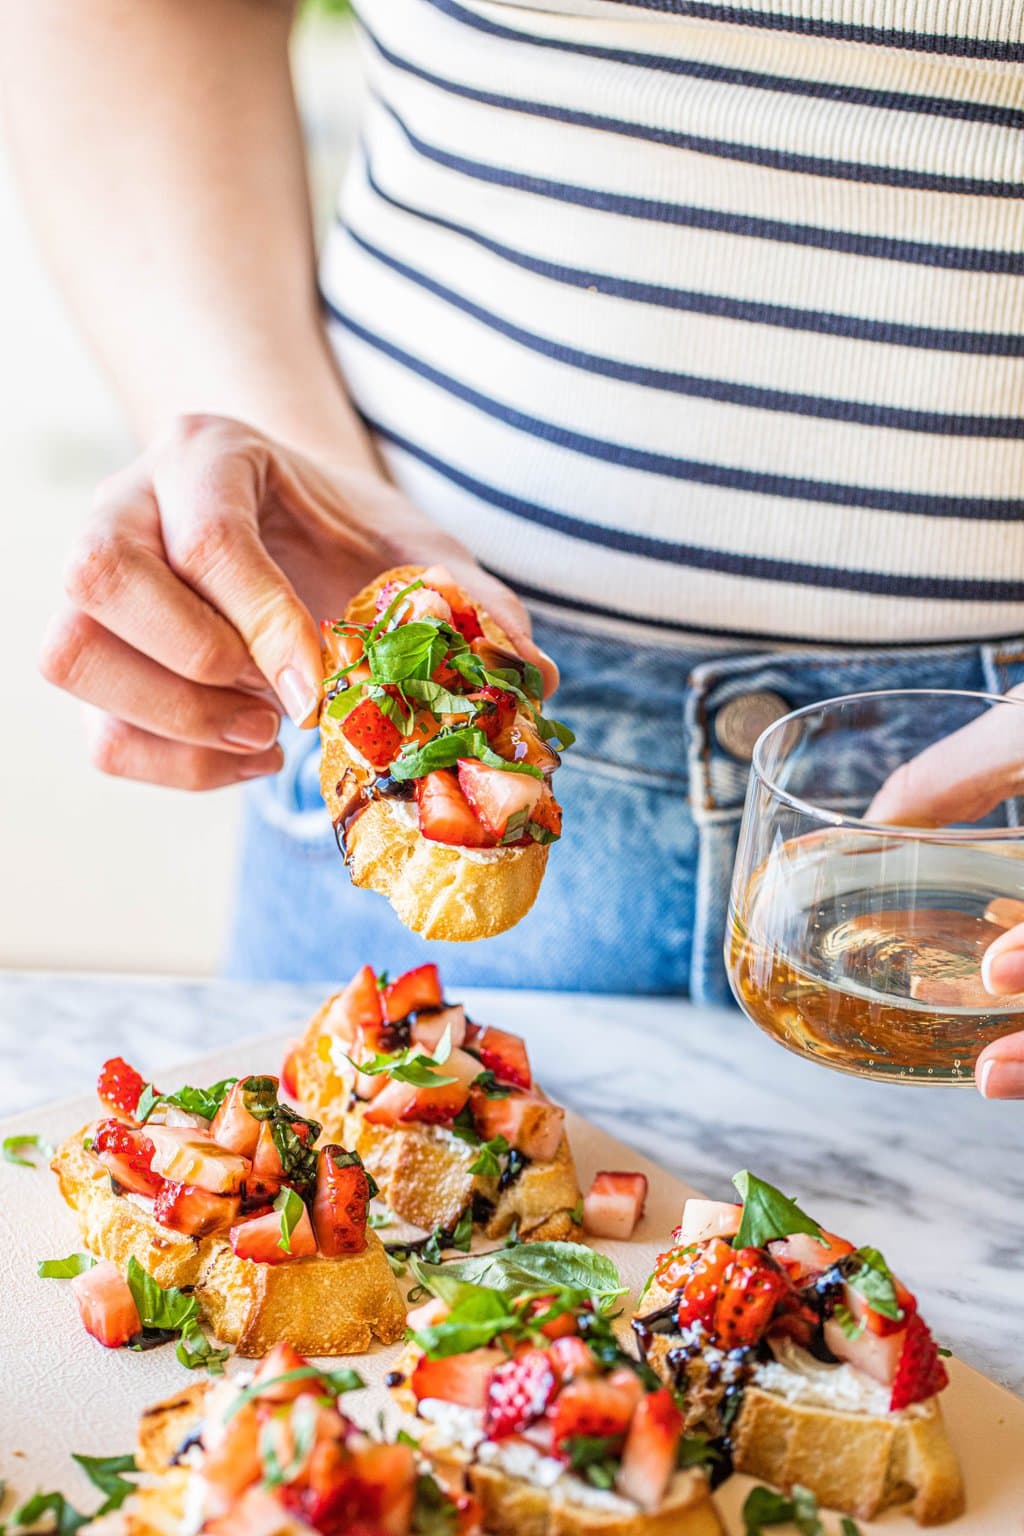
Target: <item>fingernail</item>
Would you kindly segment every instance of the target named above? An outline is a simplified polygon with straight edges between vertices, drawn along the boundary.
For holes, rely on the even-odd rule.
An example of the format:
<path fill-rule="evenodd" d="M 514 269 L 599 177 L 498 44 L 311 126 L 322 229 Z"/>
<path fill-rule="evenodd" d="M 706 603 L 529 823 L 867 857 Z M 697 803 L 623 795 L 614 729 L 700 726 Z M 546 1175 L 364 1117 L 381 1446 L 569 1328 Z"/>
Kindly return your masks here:
<path fill-rule="evenodd" d="M 278 748 L 270 758 L 262 758 L 256 761 L 248 761 L 241 764 L 238 770 L 238 778 L 243 779 L 252 779 L 271 775 L 277 773 L 283 765 L 283 752 Z"/>
<path fill-rule="evenodd" d="M 1017 1061 L 996 1057 L 985 1060 L 978 1078 L 978 1087 L 981 1095 L 987 1099 L 1024 1099 L 1024 1061 Z"/>
<path fill-rule="evenodd" d="M 266 749 L 276 740 L 281 719 L 275 710 L 266 707 L 239 711 L 231 720 L 222 732 L 223 740 L 230 745 L 250 749 Z"/>
<path fill-rule="evenodd" d="M 981 978 L 986 991 L 997 996 L 1004 996 L 1024 991 L 1024 952 L 1018 949 L 1009 949 L 995 954 L 990 950 L 984 954 L 981 964 Z"/>
<path fill-rule="evenodd" d="M 303 725 L 316 708 L 319 697 L 319 690 L 311 686 L 308 681 L 301 676 L 297 669 L 289 667 L 282 670 L 278 675 L 276 683 L 276 690 L 288 714 L 296 725 Z"/>

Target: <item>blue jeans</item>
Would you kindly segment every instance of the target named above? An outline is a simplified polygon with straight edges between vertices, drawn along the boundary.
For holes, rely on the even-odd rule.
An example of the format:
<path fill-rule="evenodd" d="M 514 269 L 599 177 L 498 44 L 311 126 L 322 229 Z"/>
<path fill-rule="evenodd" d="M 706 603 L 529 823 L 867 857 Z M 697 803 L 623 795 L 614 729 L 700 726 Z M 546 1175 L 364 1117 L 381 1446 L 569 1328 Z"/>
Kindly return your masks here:
<path fill-rule="evenodd" d="M 429 958 L 439 962 L 448 985 L 521 986 L 615 993 L 688 995 L 701 1002 L 723 1003 L 731 999 L 722 958 L 729 884 L 750 764 L 720 743 L 714 724 L 725 704 L 744 695 L 768 690 L 794 709 L 840 694 L 883 688 L 957 688 L 1001 693 L 1024 679 L 1024 641 L 865 650 L 842 649 L 746 654 L 701 651 L 667 644 L 640 645 L 537 620 L 535 636 L 562 668 L 557 712 L 577 732 L 577 744 L 565 755 L 556 786 L 565 811 L 566 836 L 551 849 L 545 880 L 534 908 L 515 929 L 476 944 L 428 943 L 403 928 L 382 896 L 352 887 L 319 796 L 317 737 L 285 727 L 286 764 L 280 775 L 251 787 L 227 971 L 232 978 L 316 981 L 334 987 L 364 961 L 395 973 Z"/>

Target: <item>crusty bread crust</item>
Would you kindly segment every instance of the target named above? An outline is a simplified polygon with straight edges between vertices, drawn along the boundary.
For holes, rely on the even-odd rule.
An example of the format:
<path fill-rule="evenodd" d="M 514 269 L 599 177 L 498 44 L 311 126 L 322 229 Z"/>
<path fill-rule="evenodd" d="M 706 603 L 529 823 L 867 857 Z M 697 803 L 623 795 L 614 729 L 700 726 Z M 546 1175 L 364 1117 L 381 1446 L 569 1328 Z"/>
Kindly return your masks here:
<path fill-rule="evenodd" d="M 66 1202 L 74 1209 L 86 1248 L 124 1269 L 133 1255 L 161 1286 L 193 1287 L 205 1319 L 221 1341 L 234 1344 L 239 1355 L 259 1358 L 280 1340 L 288 1339 L 301 1354 L 320 1356 L 365 1353 L 376 1339 L 389 1344 L 403 1337 L 406 1311 L 383 1246 L 373 1230 L 366 1231 L 367 1245 L 363 1253 L 331 1259 L 315 1256 L 272 1266 L 238 1258 L 222 1235 L 198 1239 L 169 1231 L 158 1223 L 149 1211 L 113 1193 L 107 1171 L 82 1146 L 83 1131 L 63 1143 L 51 1164 Z"/>
<path fill-rule="evenodd" d="M 320 712 L 321 753 L 320 790 L 343 846 L 353 883 L 386 895 L 403 924 L 428 938 L 462 943 L 493 936 L 514 926 L 534 904 L 546 867 L 548 848 L 542 844 L 486 850 L 466 850 L 426 840 L 416 827 L 403 821 L 385 799 L 366 804 L 346 829 L 346 820 L 361 787 L 373 776 L 352 752 L 339 723 L 327 713 L 325 696 Z M 386 571 L 351 601 L 344 617 L 353 622 L 373 622 L 377 594 L 390 580 L 407 584 L 421 574 L 423 567 L 403 566 Z M 484 634 L 496 644 L 511 649 L 513 643 L 485 612 L 476 609 Z"/>
<path fill-rule="evenodd" d="M 790 1490 L 795 1484 L 809 1488 L 822 1503 L 862 1519 L 871 1519 L 888 1507 L 909 1502 L 914 1518 L 922 1525 L 946 1523 L 964 1512 L 964 1488 L 958 1460 L 947 1433 L 938 1398 L 931 1398 L 918 1413 L 881 1416 L 852 1413 L 792 1402 L 755 1386 L 746 1386 L 740 1410 L 730 1430 L 734 1470 Z M 651 1367 L 668 1385 L 675 1385 L 668 1355 L 678 1340 L 669 1334 L 653 1333 L 646 1356 Z M 671 1302 L 671 1293 L 653 1283 L 645 1294 L 636 1316 L 654 1313 Z M 699 1376 L 688 1384 L 694 1402 L 700 1402 Z"/>
<path fill-rule="evenodd" d="M 581 1235 L 572 1215 L 581 1196 L 570 1146 L 565 1135 L 552 1161 L 530 1163 L 511 1185 L 499 1192 L 498 1180 L 469 1173 L 476 1151 L 444 1130 L 413 1123 L 399 1128 L 367 1124 L 362 1106 L 348 1107 L 349 1087 L 333 1067 L 330 1051 L 329 1017 L 335 998 L 330 999 L 315 1013 L 292 1059 L 298 1099 L 304 1110 L 323 1124 L 325 1136 L 357 1151 L 380 1188 L 382 1198 L 398 1217 L 424 1229 L 453 1226 L 476 1194 L 492 1203 L 493 1209 L 482 1229 L 488 1238 L 502 1238 L 518 1220 L 519 1236 L 525 1240 L 570 1240 Z"/>

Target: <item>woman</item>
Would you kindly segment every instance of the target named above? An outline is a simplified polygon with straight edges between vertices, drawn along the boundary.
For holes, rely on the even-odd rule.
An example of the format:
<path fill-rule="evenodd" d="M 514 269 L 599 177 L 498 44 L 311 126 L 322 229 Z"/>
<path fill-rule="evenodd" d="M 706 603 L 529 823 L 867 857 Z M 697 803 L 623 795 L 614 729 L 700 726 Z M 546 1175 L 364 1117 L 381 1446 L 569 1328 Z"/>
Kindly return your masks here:
<path fill-rule="evenodd" d="M 289 9 L 270 0 L 76 0 L 5 8 L 3 46 L 13 146 L 47 253 L 149 447 L 102 491 L 68 572 L 69 604 L 46 643 L 45 674 L 105 713 L 93 755 L 106 772 L 199 789 L 254 779 L 230 970 L 244 976 L 334 977 L 358 954 L 385 954 L 399 968 L 422 951 L 379 900 L 347 887 L 317 801 L 313 733 L 278 726 L 272 695 L 299 729 L 312 726 L 319 673 L 317 625 L 383 565 L 442 559 L 537 660 L 579 738 L 560 779 L 569 825 L 533 914 L 509 935 L 444 957 L 452 980 L 727 996 L 721 956 L 725 892 L 751 748 L 761 726 L 791 707 L 859 687 L 1008 687 L 1022 680 L 1023 584 L 1024 387 L 1024 18 L 1018 6 L 905 0 L 897 32 L 886 0 L 363 0 L 370 93 L 363 138 L 323 260 L 317 304 L 300 136 L 288 72 Z"/>

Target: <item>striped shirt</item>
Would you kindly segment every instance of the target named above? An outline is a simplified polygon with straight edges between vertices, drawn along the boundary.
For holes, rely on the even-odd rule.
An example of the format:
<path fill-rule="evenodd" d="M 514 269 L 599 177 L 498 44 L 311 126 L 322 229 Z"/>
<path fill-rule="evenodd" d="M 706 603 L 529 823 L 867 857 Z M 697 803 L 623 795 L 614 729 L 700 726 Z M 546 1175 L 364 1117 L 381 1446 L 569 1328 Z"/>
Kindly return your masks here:
<path fill-rule="evenodd" d="M 523 594 L 575 613 L 631 619 L 670 629 L 780 641 L 917 642 L 1000 636 L 1024 630 L 1024 0 L 366 0 L 358 0 L 371 91 L 362 139 L 323 258 L 322 285 L 330 332 L 350 389 L 399 485 Z"/>

